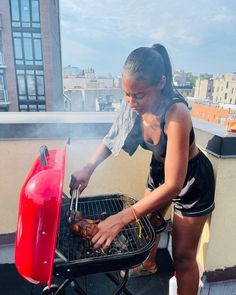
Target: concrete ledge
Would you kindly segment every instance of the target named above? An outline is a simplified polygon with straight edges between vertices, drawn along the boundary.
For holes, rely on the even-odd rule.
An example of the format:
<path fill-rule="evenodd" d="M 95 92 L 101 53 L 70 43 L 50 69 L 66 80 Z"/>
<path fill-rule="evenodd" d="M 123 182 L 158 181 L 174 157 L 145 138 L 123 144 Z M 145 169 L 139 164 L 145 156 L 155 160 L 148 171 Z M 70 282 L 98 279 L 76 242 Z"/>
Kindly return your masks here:
<path fill-rule="evenodd" d="M 197 145 L 204 150 L 212 154 L 217 157 L 222 158 L 236 158 L 236 133 L 228 132 L 226 131 L 224 126 L 212 123 L 198 119 L 193 118 L 193 122 Z"/>
<path fill-rule="evenodd" d="M 1 140 L 51 139 L 74 138 L 80 139 L 97 138 L 103 138 L 110 128 L 115 116 L 115 112 L 73 113 L 55 113 L 57 112 L 52 113 L 4 113 L 0 118 L 0 136 Z M 193 122 L 197 144 L 203 149 L 217 157 L 236 157 L 236 133 L 226 132 L 224 126 L 193 118 Z"/>
<path fill-rule="evenodd" d="M 111 123 L 25 123 L 27 124 L 21 123 L 17 124 L 0 124 L 0 136 L 1 140 L 16 140 L 39 139 L 61 139 L 70 137 L 79 139 L 98 138 L 103 138 L 111 127 Z"/>
<path fill-rule="evenodd" d="M 15 242 L 15 232 L 11 233 L 5 234 L 0 234 L 0 245 L 5 245 L 14 244 Z"/>
<path fill-rule="evenodd" d="M 232 266 L 234 267 L 223 268 L 225 269 L 217 269 L 213 271 L 210 271 L 204 272 L 203 276 L 207 279 L 206 280 L 208 283 L 217 282 L 231 280 L 236 280 L 236 266 Z"/>

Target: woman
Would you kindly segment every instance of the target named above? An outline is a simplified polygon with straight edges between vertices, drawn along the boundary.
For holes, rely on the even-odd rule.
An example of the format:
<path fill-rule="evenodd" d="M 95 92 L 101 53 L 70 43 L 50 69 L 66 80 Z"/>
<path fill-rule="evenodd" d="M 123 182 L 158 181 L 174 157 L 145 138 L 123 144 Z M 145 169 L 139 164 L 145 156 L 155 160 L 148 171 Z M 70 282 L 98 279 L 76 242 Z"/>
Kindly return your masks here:
<path fill-rule="evenodd" d="M 79 188 L 81 192 L 87 185 L 92 173 L 96 167 L 112 153 L 116 155 L 123 147 L 131 156 L 139 145 L 153 152 L 145 193 L 145 197 L 133 205 L 99 223 L 99 230 L 92 240 L 95 248 L 100 247 L 107 248 L 125 225 L 144 215 L 151 215 L 157 209 L 164 214 L 170 203 L 174 203 L 172 242 L 173 259 L 175 265 L 178 289 L 178 295 L 192 295 L 197 294 L 199 279 L 199 273 L 196 259 L 197 247 L 202 230 L 208 216 L 214 210 L 214 181 L 213 170 L 210 162 L 196 146 L 190 112 L 185 101 L 175 90 L 172 83 L 172 72 L 169 57 L 165 47 L 156 43 L 152 48 L 142 47 L 131 52 L 124 65 L 122 76 L 122 85 L 125 97 L 125 103 L 122 107 L 118 117 L 112 128 L 86 166 L 72 175 L 70 187 L 73 190 Z M 154 247 L 142 265 L 142 270 L 145 269 L 152 273 L 156 271 L 155 259 L 157 247 Z M 141 268 L 132 270 L 137 272 Z"/>

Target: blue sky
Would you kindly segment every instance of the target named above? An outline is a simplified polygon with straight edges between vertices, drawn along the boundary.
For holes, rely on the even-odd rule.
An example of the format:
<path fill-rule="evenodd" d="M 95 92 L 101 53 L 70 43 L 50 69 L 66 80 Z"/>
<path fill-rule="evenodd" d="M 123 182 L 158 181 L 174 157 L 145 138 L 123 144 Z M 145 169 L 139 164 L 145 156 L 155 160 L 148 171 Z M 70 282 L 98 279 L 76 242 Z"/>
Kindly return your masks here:
<path fill-rule="evenodd" d="M 126 57 L 133 49 L 142 46 L 150 46 L 155 43 L 161 43 L 167 47 L 174 69 L 182 69 L 197 75 L 203 73 L 226 73 L 236 71 L 236 0 L 200 0 L 196 1 L 188 0 L 180 0 L 176 1 L 168 0 L 70 0 L 60 0 L 61 20 L 61 34 L 63 66 L 70 65 L 85 68 L 93 67 L 98 74 L 119 74 Z"/>

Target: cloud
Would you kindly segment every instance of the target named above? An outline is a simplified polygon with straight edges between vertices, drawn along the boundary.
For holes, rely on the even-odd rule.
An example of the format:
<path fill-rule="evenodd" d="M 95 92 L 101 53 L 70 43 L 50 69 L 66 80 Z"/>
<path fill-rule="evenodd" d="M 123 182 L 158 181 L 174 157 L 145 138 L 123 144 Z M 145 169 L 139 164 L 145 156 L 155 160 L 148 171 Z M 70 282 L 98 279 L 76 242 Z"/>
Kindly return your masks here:
<path fill-rule="evenodd" d="M 214 40 L 214 45 L 219 51 L 224 42 L 224 50 L 229 41 L 231 47 L 235 39 L 236 31 L 236 9 L 235 0 L 229 0 L 226 2 L 222 0 L 216 0 L 212 6 L 212 1 L 201 0 L 197 1 L 180 0 L 176 2 L 169 0 L 162 1 L 160 0 L 104 0 L 100 1 L 94 0 L 61 0 L 61 26 L 63 45 L 64 51 L 67 55 L 65 59 L 75 59 L 76 53 L 75 47 L 79 47 L 80 53 L 87 55 L 93 53 L 96 58 L 102 60 L 106 54 L 104 50 L 109 50 L 109 56 L 113 56 L 120 60 L 123 59 L 122 54 L 125 54 L 137 46 L 151 45 L 158 42 L 162 43 L 173 49 L 174 55 L 183 58 L 189 55 L 189 61 L 195 59 L 189 54 L 197 54 L 201 48 L 205 49 L 210 48 L 210 41 Z"/>
<path fill-rule="evenodd" d="M 208 19 L 208 21 L 216 24 L 221 24 L 221 25 L 225 23 L 225 24 L 234 22 L 234 24 L 236 20 L 235 15 L 235 11 L 223 5 L 218 6 L 220 7 L 214 7 Z"/>
<path fill-rule="evenodd" d="M 63 60 L 63 64 L 67 65 L 68 64 L 86 67 L 86 63 L 90 64 L 89 63 L 91 60 L 91 56 L 94 56 L 96 52 L 95 49 L 92 48 L 81 43 L 76 40 L 69 39 L 66 37 L 62 37 L 62 43 L 66 44 L 66 46 L 63 46 L 62 50 Z M 71 60 L 70 56 L 71 57 L 73 58 Z"/>
<path fill-rule="evenodd" d="M 201 42 L 201 38 L 197 37 L 198 36 L 193 36 L 190 32 L 184 31 L 179 31 L 174 34 L 174 37 L 179 40 L 179 41 L 184 43 L 186 44 L 195 45 L 199 45 Z"/>
<path fill-rule="evenodd" d="M 80 0 L 61 0 L 62 22 L 63 29 L 69 29 L 79 34 L 94 37 L 104 41 L 110 35 L 115 35 L 122 40 L 130 38 L 142 38 L 145 36 L 148 42 L 155 40 L 174 38 L 180 39 L 184 42 L 191 44 L 199 43 L 200 37 L 196 37 L 196 34 L 192 37 L 197 28 L 199 29 L 199 24 L 196 25 L 191 15 L 187 13 L 183 16 L 183 12 L 179 13 L 180 8 L 170 4 L 167 14 L 164 4 L 160 1 L 126 1 L 122 0 L 104 1 L 98 1 L 92 0 L 88 1 Z M 64 21 L 67 17 L 71 18 L 70 25 Z"/>
<path fill-rule="evenodd" d="M 232 15 L 222 14 L 224 13 L 219 13 L 215 15 L 209 20 L 216 23 L 220 23 L 231 22 L 233 20 L 233 16 Z"/>

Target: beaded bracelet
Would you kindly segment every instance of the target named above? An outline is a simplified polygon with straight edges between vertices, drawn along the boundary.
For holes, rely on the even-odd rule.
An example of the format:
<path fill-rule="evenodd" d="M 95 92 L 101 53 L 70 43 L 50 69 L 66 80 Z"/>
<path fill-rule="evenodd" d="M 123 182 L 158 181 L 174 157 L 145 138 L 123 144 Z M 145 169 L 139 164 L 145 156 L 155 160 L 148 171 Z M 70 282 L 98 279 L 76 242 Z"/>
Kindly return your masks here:
<path fill-rule="evenodd" d="M 142 233 L 142 228 L 141 224 L 140 219 L 138 219 L 135 211 L 132 205 L 131 207 L 132 211 L 135 218 L 135 220 L 138 225 L 138 230 L 139 228 L 138 235 L 139 239 L 141 239 Z"/>

